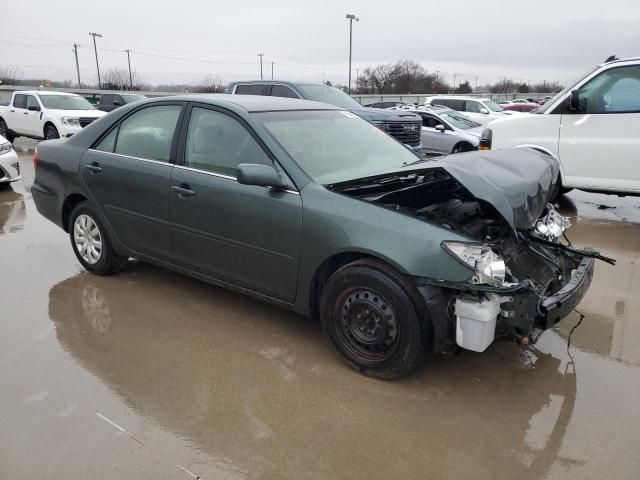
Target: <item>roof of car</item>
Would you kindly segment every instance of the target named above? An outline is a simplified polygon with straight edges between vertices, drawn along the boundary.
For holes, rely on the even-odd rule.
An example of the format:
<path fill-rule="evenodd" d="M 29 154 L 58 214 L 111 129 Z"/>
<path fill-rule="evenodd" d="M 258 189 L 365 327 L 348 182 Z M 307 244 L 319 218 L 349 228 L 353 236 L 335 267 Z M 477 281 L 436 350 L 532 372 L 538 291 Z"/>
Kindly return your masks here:
<path fill-rule="evenodd" d="M 306 82 L 297 82 L 282 80 L 248 80 L 244 81 L 234 81 L 229 83 L 228 86 L 239 84 L 263 84 L 276 85 L 274 84 L 290 85 L 294 86 L 299 85 L 315 85 L 319 86 L 323 85 L 328 86 L 333 86 L 331 85 L 327 85 L 322 83 Z"/>
<path fill-rule="evenodd" d="M 234 105 L 250 112 L 273 111 L 308 110 L 344 110 L 329 104 L 299 99 L 253 95 L 206 94 L 193 94 L 168 97 L 159 97 L 147 100 L 147 102 L 160 101 L 165 101 L 171 99 L 214 104 L 221 104 Z"/>
<path fill-rule="evenodd" d="M 443 94 L 445 95 L 436 95 L 428 97 L 429 99 L 440 98 L 454 99 L 471 100 L 484 101 L 491 100 L 490 98 L 484 97 L 477 97 L 461 95 L 449 95 Z"/>
<path fill-rule="evenodd" d="M 17 91 L 13 93 L 20 94 L 32 94 L 45 95 L 43 96 L 50 95 L 55 95 L 76 96 L 80 96 L 78 95 L 73 93 L 65 92 L 54 91 L 40 90 L 20 90 L 22 91 Z"/>

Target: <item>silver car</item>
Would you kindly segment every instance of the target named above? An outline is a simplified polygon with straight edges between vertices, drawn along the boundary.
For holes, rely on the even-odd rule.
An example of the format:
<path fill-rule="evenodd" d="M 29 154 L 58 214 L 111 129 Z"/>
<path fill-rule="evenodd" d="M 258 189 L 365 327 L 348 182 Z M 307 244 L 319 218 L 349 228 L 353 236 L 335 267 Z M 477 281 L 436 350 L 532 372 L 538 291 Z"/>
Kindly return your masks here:
<path fill-rule="evenodd" d="M 20 179 L 20 171 L 18 157 L 15 151 L 14 151 L 10 142 L 0 135 L 0 189 L 6 188 L 9 184 L 9 183 Z"/>
<path fill-rule="evenodd" d="M 421 137 L 423 153 L 436 154 L 448 154 L 469 151 L 477 149 L 483 128 L 480 124 L 472 120 L 460 113 L 447 107 L 432 106 L 412 109 L 409 111 L 419 114 L 423 120 L 423 125 L 421 131 Z"/>

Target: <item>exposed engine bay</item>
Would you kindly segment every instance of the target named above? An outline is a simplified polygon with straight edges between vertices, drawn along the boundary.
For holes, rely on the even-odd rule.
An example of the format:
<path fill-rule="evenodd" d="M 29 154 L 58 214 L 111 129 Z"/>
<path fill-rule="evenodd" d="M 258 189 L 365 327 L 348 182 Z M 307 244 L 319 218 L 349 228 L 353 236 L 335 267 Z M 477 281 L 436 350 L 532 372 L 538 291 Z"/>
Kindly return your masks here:
<path fill-rule="evenodd" d="M 405 175 L 393 174 L 328 187 L 337 192 L 371 202 L 407 215 L 411 215 L 468 237 L 470 242 L 446 241 L 441 244 L 445 251 L 469 267 L 470 275 L 468 282 L 451 284 L 445 282 L 448 307 L 444 313 L 447 324 L 434 327 L 445 340 L 454 338 L 460 347 L 482 352 L 494 339 L 498 330 L 506 336 L 533 343 L 541 332 L 565 316 L 580 300 L 591 280 L 594 259 L 598 258 L 611 263 L 615 262 L 592 250 L 574 248 L 565 233 L 571 224 L 547 200 L 550 188 L 542 192 L 538 188 L 537 197 L 499 210 L 490 203 L 476 196 L 444 168 L 415 169 Z M 442 279 L 425 279 L 425 285 L 431 281 L 441 289 L 443 284 Z M 524 218 L 532 219 L 525 225 Z"/>

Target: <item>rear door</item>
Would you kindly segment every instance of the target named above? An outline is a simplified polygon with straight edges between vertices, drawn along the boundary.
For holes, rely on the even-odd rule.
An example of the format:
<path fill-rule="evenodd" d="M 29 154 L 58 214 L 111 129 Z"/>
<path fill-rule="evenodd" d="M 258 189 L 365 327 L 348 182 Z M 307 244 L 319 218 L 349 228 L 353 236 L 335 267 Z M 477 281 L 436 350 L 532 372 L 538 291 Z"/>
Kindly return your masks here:
<path fill-rule="evenodd" d="M 291 302 L 295 299 L 302 219 L 302 204 L 300 196 L 296 190 L 283 191 L 257 186 L 242 185 L 236 181 L 236 169 L 239 163 L 275 164 L 270 154 L 246 124 L 231 112 L 205 105 L 193 105 L 189 113 L 190 119 L 183 129 L 180 151 L 184 153 L 180 165 L 175 165 L 171 179 L 171 216 L 174 257 L 177 264 L 195 272 L 284 301 Z"/>
<path fill-rule="evenodd" d="M 26 107 L 26 94 L 15 94 L 13 100 L 12 104 L 9 108 L 7 122 L 9 129 L 17 133 L 27 134 L 25 127 L 27 123 L 26 118 L 28 114 Z"/>
<path fill-rule="evenodd" d="M 581 106 L 580 111 L 572 112 L 565 109 L 562 113 L 559 146 L 559 157 L 564 170 L 565 182 L 568 186 L 613 190 L 640 192 L 640 65 L 628 65 L 609 68 L 589 80 L 579 88 L 579 93 Z"/>
<path fill-rule="evenodd" d="M 177 148 L 178 125 L 184 108 L 183 102 L 164 102 L 139 108 L 127 116 L 115 126 L 92 148 L 85 152 L 81 164 L 81 175 L 91 195 L 117 236 L 126 247 L 140 255 L 164 261 L 171 262 L 170 205 L 170 179 Z"/>

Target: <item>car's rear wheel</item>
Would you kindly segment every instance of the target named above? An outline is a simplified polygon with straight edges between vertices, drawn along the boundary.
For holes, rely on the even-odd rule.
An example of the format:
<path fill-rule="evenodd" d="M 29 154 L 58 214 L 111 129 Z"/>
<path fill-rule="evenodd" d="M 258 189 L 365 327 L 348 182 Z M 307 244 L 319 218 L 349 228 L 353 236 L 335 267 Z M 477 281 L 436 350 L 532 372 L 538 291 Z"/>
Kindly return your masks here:
<path fill-rule="evenodd" d="M 55 126 L 51 125 L 47 125 L 44 130 L 44 136 L 46 140 L 56 139 L 60 138 L 59 132 L 58 131 Z"/>
<path fill-rule="evenodd" d="M 323 290 L 320 303 L 320 316 L 323 327 L 341 357 L 353 368 L 367 375 L 387 379 L 397 378 L 411 372 L 423 359 L 427 337 L 427 323 L 426 312 L 417 312 L 417 304 L 411 299 L 411 287 L 403 276 L 382 263 L 372 260 L 360 260 L 342 267 L 331 276 Z"/>
<path fill-rule="evenodd" d="M 71 214 L 69 228 L 70 239 L 75 255 L 86 270 L 99 275 L 107 275 L 122 269 L 126 264 L 129 258 L 118 255 L 114 251 L 106 230 L 87 202 L 81 202 L 74 209 Z"/>

